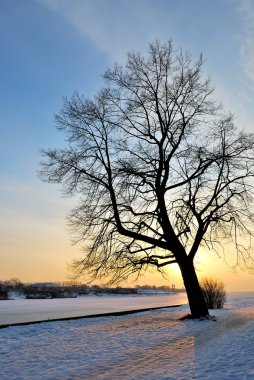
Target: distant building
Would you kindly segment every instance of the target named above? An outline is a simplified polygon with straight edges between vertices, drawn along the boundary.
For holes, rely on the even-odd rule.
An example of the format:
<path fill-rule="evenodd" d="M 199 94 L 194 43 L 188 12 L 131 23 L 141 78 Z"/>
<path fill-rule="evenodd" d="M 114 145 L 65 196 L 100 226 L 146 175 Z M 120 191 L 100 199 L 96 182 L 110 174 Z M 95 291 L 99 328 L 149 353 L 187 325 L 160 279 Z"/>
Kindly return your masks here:
<path fill-rule="evenodd" d="M 8 291 L 6 290 L 0 289 L 0 300 L 7 300 L 8 298 Z"/>

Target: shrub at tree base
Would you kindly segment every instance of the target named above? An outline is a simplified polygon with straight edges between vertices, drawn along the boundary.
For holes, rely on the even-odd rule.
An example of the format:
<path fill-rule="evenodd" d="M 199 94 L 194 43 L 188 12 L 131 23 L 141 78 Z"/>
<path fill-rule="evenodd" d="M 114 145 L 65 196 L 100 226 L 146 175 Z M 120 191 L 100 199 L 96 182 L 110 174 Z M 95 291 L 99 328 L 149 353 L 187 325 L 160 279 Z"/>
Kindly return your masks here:
<path fill-rule="evenodd" d="M 205 301 L 207 305 L 208 309 L 222 309 L 226 300 L 226 294 L 224 286 L 224 284 L 220 281 L 210 278 L 206 278 L 202 280 L 200 285 Z"/>

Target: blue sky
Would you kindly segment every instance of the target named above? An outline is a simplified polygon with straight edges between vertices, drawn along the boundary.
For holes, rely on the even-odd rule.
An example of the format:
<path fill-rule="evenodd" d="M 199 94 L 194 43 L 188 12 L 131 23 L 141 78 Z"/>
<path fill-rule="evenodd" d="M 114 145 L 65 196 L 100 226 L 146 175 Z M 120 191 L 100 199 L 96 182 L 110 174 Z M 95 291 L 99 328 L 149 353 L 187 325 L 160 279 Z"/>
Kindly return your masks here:
<path fill-rule="evenodd" d="M 64 138 L 54 127 L 54 115 L 61 107 L 63 96 L 70 96 L 75 89 L 87 96 L 93 96 L 102 84 L 101 74 L 116 61 L 124 63 L 127 52 L 134 49 L 145 52 L 150 41 L 172 39 L 175 46 L 186 49 L 196 58 L 202 52 L 206 60 L 204 72 L 211 77 L 215 87 L 215 97 L 224 103 L 226 109 L 235 113 L 237 124 L 254 132 L 254 109 L 253 105 L 254 85 L 254 1 L 248 0 L 81 0 L 0 0 L 0 107 L 1 113 L 0 168 L 0 279 L 18 277 L 24 281 L 64 279 L 66 275 L 65 264 L 78 255 L 78 248 L 70 246 L 70 238 L 63 219 L 72 205 L 72 200 L 61 198 L 59 190 L 56 186 L 41 183 L 37 175 L 40 158 L 39 148 L 62 145 Z"/>

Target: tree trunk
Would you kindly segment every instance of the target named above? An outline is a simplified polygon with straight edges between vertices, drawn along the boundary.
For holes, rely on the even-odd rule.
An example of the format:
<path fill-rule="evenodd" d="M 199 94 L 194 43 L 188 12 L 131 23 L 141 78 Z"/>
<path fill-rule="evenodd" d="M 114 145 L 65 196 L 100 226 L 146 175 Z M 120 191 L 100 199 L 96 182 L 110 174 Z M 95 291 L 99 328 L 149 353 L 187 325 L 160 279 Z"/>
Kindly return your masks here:
<path fill-rule="evenodd" d="M 179 264 L 183 279 L 189 303 L 191 314 L 193 318 L 198 318 L 203 317 L 209 315 L 208 307 L 207 306 L 199 284 L 195 269 L 192 261 L 188 259 L 183 263 Z"/>

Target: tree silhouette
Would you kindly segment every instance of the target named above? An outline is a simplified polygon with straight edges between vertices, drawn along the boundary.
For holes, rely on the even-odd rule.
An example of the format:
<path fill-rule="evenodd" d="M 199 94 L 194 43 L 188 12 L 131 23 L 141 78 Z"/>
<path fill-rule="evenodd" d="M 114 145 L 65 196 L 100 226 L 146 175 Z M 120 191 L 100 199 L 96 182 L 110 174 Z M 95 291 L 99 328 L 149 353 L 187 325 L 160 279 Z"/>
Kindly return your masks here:
<path fill-rule="evenodd" d="M 164 267 L 174 263 L 179 264 L 193 317 L 207 316 L 208 310 L 201 291 L 194 267 L 194 258 L 200 247 L 204 246 L 219 252 L 223 245 L 230 242 L 234 244 L 237 261 L 252 267 L 251 244 L 245 245 L 242 236 L 253 236 L 253 135 L 236 130 L 232 115 L 226 115 L 221 107 L 213 100 L 210 80 L 203 79 L 201 70 L 203 63 L 202 55 L 195 63 L 188 54 L 173 49 L 171 41 L 161 45 L 158 41 L 150 45 L 147 57 L 136 53 L 130 53 L 125 68 L 118 65 L 104 74 L 106 85 L 92 101 L 76 93 L 65 101 L 62 109 L 56 117 L 57 127 L 66 133 L 68 144 L 64 149 L 52 149 L 42 152 L 47 157 L 42 164 L 41 177 L 48 182 L 62 183 L 67 195 L 81 194 L 79 204 L 71 213 L 69 219 L 71 226 L 85 245 L 84 258 L 74 261 L 73 266 L 76 275 L 86 274 L 93 278 L 106 276 L 112 282 L 125 279 L 132 274 L 138 275 L 152 265 L 162 272 Z"/>

